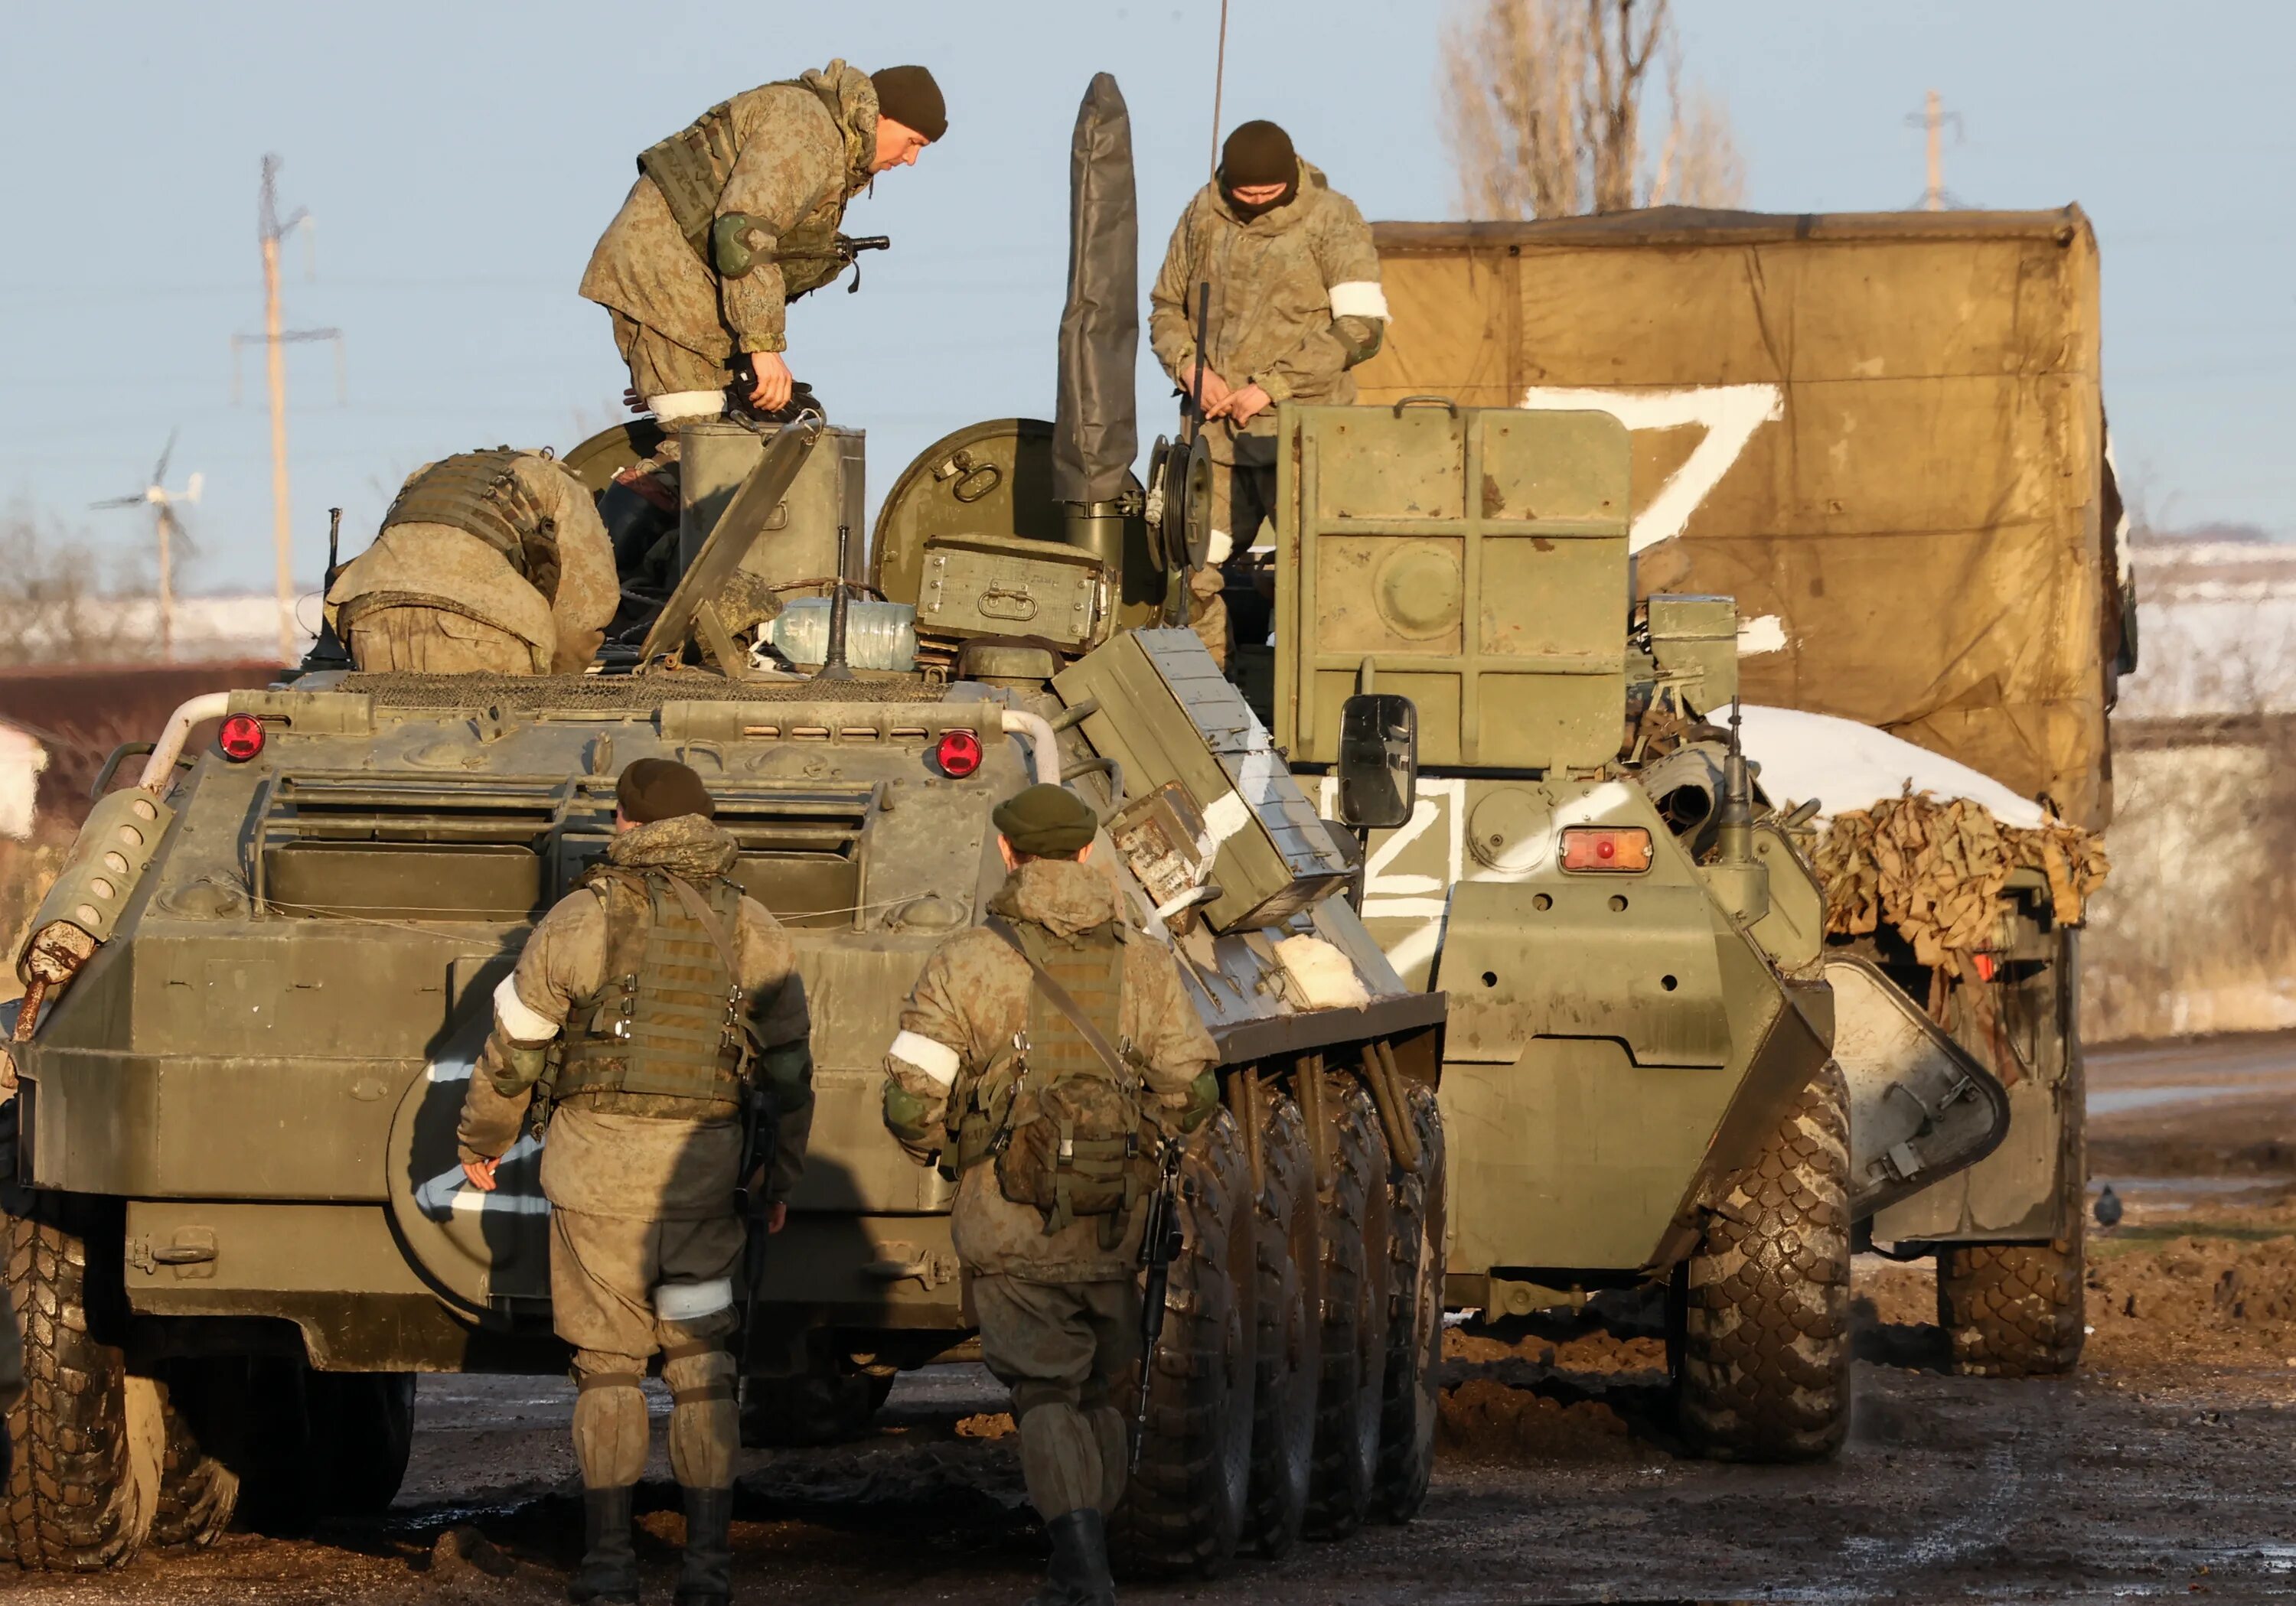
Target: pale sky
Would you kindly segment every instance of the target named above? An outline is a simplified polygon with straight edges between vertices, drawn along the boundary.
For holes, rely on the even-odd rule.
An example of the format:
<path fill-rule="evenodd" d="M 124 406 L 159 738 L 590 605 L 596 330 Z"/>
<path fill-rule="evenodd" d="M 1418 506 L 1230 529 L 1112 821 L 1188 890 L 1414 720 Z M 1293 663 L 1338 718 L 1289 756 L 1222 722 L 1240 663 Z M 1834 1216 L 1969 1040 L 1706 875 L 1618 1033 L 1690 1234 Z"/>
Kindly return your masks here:
<path fill-rule="evenodd" d="M 282 201 L 316 219 L 312 250 L 290 242 L 285 298 L 288 327 L 340 326 L 347 336 L 345 399 L 324 344 L 289 353 L 298 575 L 316 579 L 329 504 L 345 505 L 347 549 L 362 546 L 402 476 L 423 460 L 486 444 L 568 446 L 615 416 L 623 378 L 603 313 L 573 292 L 589 250 L 630 184 L 635 152 L 727 94 L 845 55 L 865 69 L 914 60 L 935 69 L 951 105 L 948 138 L 856 204 L 848 228 L 894 236 L 853 298 L 834 288 L 793 308 L 791 359 L 841 423 L 869 430 L 872 501 L 932 438 L 979 418 L 1048 412 L 1065 247 L 1066 145 L 1078 100 L 1094 70 L 1116 72 L 1135 119 L 1145 281 L 1209 157 L 1217 0 L 808 7 L 777 4 L 135 4 L 12 7 L 0 68 L 0 124 L 10 143 L 0 293 L 0 503 L 20 502 L 107 538 L 140 538 L 139 514 L 85 512 L 87 502 L 138 490 L 171 427 L 183 431 L 169 479 L 205 474 L 193 587 L 263 586 L 271 566 L 268 440 L 258 348 L 243 354 L 243 400 L 234 405 L 232 336 L 261 329 L 255 201 L 261 154 L 283 155 Z M 1731 111 L 1759 210 L 1881 209 L 1912 205 L 1922 189 L 1922 135 L 1904 122 L 1933 86 L 1961 121 L 1946 151 L 1948 188 L 1968 205 L 2024 209 L 2081 202 L 2099 231 L 2105 286 L 2105 393 L 2123 470 L 2167 522 L 2248 521 L 2296 537 L 2296 457 L 2288 450 L 2296 328 L 2285 187 L 2296 143 L 2281 111 L 2296 9 L 2251 0 L 2210 8 L 2206 29 L 2129 0 L 1935 0 L 1921 5 L 1677 0 L 1688 68 Z M 1434 85 L 1442 0 L 1233 0 L 1224 123 L 1271 116 L 1376 220 L 1456 215 Z M 1143 444 L 1168 421 L 1168 389 L 1143 369 Z"/>

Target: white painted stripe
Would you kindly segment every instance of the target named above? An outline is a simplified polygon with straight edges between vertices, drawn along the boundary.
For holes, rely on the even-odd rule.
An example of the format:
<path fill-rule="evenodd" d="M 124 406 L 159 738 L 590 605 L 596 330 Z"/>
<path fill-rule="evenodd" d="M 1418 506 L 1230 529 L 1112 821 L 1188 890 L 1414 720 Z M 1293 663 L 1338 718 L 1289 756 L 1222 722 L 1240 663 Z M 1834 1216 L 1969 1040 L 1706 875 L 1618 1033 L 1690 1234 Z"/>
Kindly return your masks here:
<path fill-rule="evenodd" d="M 889 1057 L 898 1059 L 944 1086 L 952 1086 L 960 1067 L 960 1058 L 955 1050 L 921 1034 L 904 1029 L 898 1034 L 887 1051 Z"/>
<path fill-rule="evenodd" d="M 1781 619 L 1776 614 L 1767 614 L 1741 622 L 1737 633 L 1737 655 L 1741 657 L 1756 656 L 1783 651 L 1788 643 Z"/>
<path fill-rule="evenodd" d="M 656 1316 L 664 1321 L 690 1322 L 730 1307 L 734 1302 L 731 1279 L 722 1278 L 706 1282 L 660 1284 L 652 1291 Z"/>
<path fill-rule="evenodd" d="M 493 1000 L 497 1021 L 507 1037 L 521 1045 L 549 1042 L 558 1035 L 561 1025 L 528 1005 L 515 990 L 515 975 L 505 977 L 494 992 Z"/>
<path fill-rule="evenodd" d="M 1382 286 L 1377 281 L 1353 281 L 1332 285 L 1328 292 L 1332 313 L 1334 318 L 1349 316 L 1373 319 L 1386 320 L 1390 316 Z"/>
<path fill-rule="evenodd" d="M 1224 842 L 1244 829 L 1250 818 L 1249 807 L 1235 790 L 1230 790 L 1203 810 L 1203 817 L 1208 832 L 1214 845 Z"/>

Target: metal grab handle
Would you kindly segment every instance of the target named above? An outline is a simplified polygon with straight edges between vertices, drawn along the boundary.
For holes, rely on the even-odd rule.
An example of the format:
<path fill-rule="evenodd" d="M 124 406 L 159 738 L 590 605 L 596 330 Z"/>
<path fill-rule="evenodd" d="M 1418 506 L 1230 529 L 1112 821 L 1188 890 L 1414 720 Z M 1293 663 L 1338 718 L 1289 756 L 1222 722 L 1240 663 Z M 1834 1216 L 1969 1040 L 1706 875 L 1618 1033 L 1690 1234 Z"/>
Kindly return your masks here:
<path fill-rule="evenodd" d="M 1402 398 L 1393 405 L 1392 414 L 1399 418 L 1406 408 L 1419 406 L 1441 406 L 1455 420 L 1459 415 L 1458 405 L 1450 397 L 1431 394 L 1412 395 Z"/>
<path fill-rule="evenodd" d="M 90 789 L 89 796 L 92 801 L 101 799 L 122 761 L 127 758 L 151 754 L 155 750 L 155 743 L 149 742 L 127 742 L 116 746 L 104 761 Z"/>

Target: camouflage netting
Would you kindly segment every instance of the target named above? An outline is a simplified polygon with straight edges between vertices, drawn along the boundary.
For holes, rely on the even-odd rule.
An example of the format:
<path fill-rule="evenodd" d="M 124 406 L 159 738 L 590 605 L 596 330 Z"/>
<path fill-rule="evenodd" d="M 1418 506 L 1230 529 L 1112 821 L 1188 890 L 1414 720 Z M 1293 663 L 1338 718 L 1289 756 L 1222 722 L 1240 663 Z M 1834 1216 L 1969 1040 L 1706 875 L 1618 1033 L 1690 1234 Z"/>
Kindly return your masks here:
<path fill-rule="evenodd" d="M 2046 874 L 2057 922 L 2075 924 L 2107 873 L 2108 861 L 2101 836 L 2054 819 L 2037 829 L 2005 826 L 1978 803 L 1909 792 L 1898 798 L 1835 815 L 1819 841 L 1814 861 L 1826 894 L 1829 934 L 1869 935 L 1885 920 L 1913 948 L 1919 963 L 1964 976 L 1971 955 L 1994 945 L 2001 891 L 2013 870 L 2034 867 Z"/>
<path fill-rule="evenodd" d="M 715 674 L 691 670 L 659 670 L 643 675 L 531 676 L 396 673 L 345 675 L 332 690 L 371 696 L 377 707 L 524 709 L 565 708 L 653 708 L 673 701 L 806 702 L 939 702 L 947 696 L 947 685 L 910 677 L 818 682 L 733 681 Z"/>

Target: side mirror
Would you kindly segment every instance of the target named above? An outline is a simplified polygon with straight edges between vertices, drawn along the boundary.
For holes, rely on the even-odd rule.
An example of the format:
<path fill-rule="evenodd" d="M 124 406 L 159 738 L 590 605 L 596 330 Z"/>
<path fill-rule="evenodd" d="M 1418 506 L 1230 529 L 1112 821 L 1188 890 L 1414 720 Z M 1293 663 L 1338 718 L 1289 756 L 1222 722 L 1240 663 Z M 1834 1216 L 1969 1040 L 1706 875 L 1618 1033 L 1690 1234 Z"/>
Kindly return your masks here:
<path fill-rule="evenodd" d="M 1415 802 L 1416 759 L 1416 707 L 1408 697 L 1385 693 L 1360 693 L 1348 697 L 1342 706 L 1337 764 L 1339 815 L 1345 824 L 1360 829 L 1390 829 L 1403 825 L 1410 819 Z"/>

